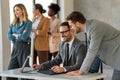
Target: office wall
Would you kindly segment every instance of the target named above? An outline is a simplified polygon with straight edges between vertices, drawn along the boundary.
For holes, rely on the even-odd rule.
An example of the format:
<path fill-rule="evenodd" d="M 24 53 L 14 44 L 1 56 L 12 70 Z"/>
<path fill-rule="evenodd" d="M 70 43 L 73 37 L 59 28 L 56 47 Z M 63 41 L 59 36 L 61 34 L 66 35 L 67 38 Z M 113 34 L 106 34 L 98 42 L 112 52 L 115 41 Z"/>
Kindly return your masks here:
<path fill-rule="evenodd" d="M 67 15 L 73 11 L 73 4 L 74 6 L 73 1 L 75 0 L 58 0 L 58 4 L 60 5 L 61 9 L 59 15 L 60 18 L 62 22 L 66 20 L 67 19 L 65 19 Z"/>
<path fill-rule="evenodd" d="M 101 20 L 110 24 L 117 29 L 120 30 L 120 0 L 74 0 L 74 9 L 75 11 L 79 11 L 83 13 L 85 17 L 89 20 L 90 19 L 96 19 Z M 81 36 L 78 37 L 82 40 L 85 40 L 84 33 L 81 33 Z"/>
<path fill-rule="evenodd" d="M 84 14 L 87 19 L 93 19 L 93 18 L 101 20 L 106 22 L 112 25 L 116 28 L 120 30 L 120 0 L 74 0 L 74 10 L 76 10 L 80 11 Z"/>

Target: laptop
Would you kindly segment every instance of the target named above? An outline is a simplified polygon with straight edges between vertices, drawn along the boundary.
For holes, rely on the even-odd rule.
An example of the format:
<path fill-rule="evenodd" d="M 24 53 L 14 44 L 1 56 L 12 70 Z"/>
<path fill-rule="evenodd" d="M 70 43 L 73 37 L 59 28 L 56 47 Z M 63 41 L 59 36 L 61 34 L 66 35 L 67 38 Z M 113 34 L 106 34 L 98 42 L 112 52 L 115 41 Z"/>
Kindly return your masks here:
<path fill-rule="evenodd" d="M 51 75 L 62 74 L 64 73 L 57 73 L 52 70 L 53 69 L 48 69 L 44 70 L 40 69 L 42 70 L 39 70 L 36 72 L 41 73 Z"/>

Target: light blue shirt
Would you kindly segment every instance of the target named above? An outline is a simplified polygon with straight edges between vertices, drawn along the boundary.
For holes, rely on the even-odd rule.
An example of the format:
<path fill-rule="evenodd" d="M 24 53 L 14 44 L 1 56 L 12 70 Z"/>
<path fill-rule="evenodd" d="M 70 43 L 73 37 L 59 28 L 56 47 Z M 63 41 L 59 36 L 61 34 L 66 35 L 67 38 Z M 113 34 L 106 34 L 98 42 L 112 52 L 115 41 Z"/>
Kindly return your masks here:
<path fill-rule="evenodd" d="M 40 18 L 38 18 L 40 17 L 36 18 L 34 22 L 32 24 L 32 29 L 37 29 L 38 26 L 40 22 Z M 30 36 L 31 38 L 35 38 L 35 33 L 33 32 L 31 32 Z M 38 31 L 36 33 L 38 36 Z"/>
<path fill-rule="evenodd" d="M 75 38 L 73 37 L 71 41 L 66 43 L 70 44 L 69 45 L 69 52 L 70 54 L 71 47 L 73 42 Z"/>

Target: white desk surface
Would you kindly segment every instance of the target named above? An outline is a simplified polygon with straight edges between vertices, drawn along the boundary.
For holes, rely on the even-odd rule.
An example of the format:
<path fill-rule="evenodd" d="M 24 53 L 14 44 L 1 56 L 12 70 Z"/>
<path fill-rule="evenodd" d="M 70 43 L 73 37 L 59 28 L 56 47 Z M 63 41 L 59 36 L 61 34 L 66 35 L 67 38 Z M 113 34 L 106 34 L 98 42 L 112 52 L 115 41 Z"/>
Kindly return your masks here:
<path fill-rule="evenodd" d="M 63 74 L 53 75 L 48 75 L 36 72 L 37 71 L 33 71 L 28 73 L 20 73 L 18 69 L 14 69 L 12 70 L 8 70 L 1 72 L 0 71 L 0 76 L 5 77 L 12 77 L 23 78 L 32 79 L 47 80 L 94 80 L 102 78 L 105 78 L 107 75 L 99 73 L 88 74 L 79 76 L 67 76 Z M 29 68 L 25 68 L 26 71 L 26 69 L 29 70 Z"/>

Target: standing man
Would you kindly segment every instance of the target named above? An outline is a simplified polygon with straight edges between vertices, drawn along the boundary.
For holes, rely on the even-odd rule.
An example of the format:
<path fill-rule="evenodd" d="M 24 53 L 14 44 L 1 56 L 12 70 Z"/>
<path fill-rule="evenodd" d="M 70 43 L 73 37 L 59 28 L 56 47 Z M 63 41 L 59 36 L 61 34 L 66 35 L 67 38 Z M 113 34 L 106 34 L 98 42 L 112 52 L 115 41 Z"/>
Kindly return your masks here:
<path fill-rule="evenodd" d="M 80 42 L 77 38 L 75 38 L 73 33 L 74 33 L 72 29 L 70 27 L 68 23 L 69 22 L 63 22 L 62 24 L 61 22 L 60 29 L 60 35 L 62 42 L 60 44 L 58 53 L 54 59 L 50 61 L 45 62 L 39 65 L 35 64 L 33 66 L 34 69 L 52 69 L 54 72 L 59 73 L 67 72 L 79 69 L 81 66 L 86 54 L 86 50 L 85 45 Z M 64 67 L 59 66 L 57 66 L 61 64 L 62 62 L 63 66 Z M 69 46 L 66 45 L 70 44 L 69 45 Z"/>
<path fill-rule="evenodd" d="M 114 72 L 113 75 L 112 80 L 120 80 L 120 59 L 119 61 L 120 55 L 120 41 L 119 43 L 120 39 L 120 31 L 118 31 L 118 30 L 114 28 L 110 25 L 101 21 L 99 21 L 95 19 L 90 20 L 86 20 L 86 19 L 83 15 L 82 13 L 75 11 L 73 12 L 69 15 L 66 17 L 68 18 L 66 18 L 70 26 L 74 28 L 76 31 L 77 32 L 83 32 L 87 33 L 87 37 L 90 42 L 90 44 L 87 51 L 87 54 L 80 69 L 80 70 L 72 72 L 71 72 L 67 75 L 81 75 L 85 73 L 88 73 L 89 70 L 93 61 L 96 56 L 97 55 L 104 63 L 109 65 L 110 66 L 114 68 Z"/>

